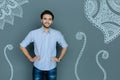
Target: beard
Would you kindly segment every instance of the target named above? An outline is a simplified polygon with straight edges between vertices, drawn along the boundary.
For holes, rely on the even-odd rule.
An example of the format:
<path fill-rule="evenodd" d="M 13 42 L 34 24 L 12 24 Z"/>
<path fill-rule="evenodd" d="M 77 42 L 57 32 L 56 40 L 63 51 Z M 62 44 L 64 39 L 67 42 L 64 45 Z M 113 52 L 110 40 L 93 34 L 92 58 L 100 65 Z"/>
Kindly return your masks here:
<path fill-rule="evenodd" d="M 44 28 L 50 28 L 51 24 L 47 23 L 43 23 L 45 24 L 42 23 L 42 24 Z"/>

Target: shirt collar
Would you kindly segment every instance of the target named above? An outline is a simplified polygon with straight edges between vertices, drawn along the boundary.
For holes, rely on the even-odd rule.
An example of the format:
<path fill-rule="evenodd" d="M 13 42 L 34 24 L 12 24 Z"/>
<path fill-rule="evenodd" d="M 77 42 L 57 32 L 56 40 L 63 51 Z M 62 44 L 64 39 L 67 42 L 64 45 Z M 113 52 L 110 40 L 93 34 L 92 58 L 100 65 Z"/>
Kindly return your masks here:
<path fill-rule="evenodd" d="M 43 32 L 45 32 L 44 27 L 42 25 L 41 30 Z M 51 33 L 51 28 L 49 28 L 48 33 Z"/>

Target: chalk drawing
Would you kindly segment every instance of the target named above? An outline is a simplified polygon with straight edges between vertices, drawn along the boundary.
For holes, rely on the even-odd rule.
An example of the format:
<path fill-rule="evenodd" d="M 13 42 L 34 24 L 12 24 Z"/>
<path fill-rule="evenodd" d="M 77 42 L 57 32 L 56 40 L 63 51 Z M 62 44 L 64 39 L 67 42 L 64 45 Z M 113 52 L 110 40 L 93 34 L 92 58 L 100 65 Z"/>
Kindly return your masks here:
<path fill-rule="evenodd" d="M 0 0 L 0 29 L 3 30 L 6 22 L 7 23 L 8 23 L 12 25 L 14 24 L 14 16 L 21 17 L 23 17 L 23 11 L 21 5 L 22 5 L 28 2 L 28 0 Z"/>
<path fill-rule="evenodd" d="M 11 75 L 9 80 L 12 80 L 13 78 L 13 67 L 9 59 L 8 60 L 7 52 L 6 54 L 7 49 L 10 50 L 14 49 L 12 48 L 14 47 L 10 44 L 6 45 L 6 47 L 4 48 L 4 52 L 5 58 L 7 61 L 10 67 L 11 71 Z"/>
<path fill-rule="evenodd" d="M 104 59 L 108 59 L 109 57 L 109 53 L 108 52 L 104 50 L 101 50 L 97 53 L 96 58 L 96 62 L 99 67 L 102 71 L 104 75 L 104 76 L 103 80 L 107 80 L 107 74 L 105 70 L 101 65 L 99 61 L 99 55 L 102 54 L 102 58 Z"/>
<path fill-rule="evenodd" d="M 85 0 L 85 4 L 84 9 L 85 15 L 90 22 L 93 23 L 94 26 L 103 32 L 104 36 L 104 43 L 108 44 L 112 41 L 116 39 L 120 34 L 120 0 Z"/>
<path fill-rule="evenodd" d="M 82 40 L 84 37 L 84 41 L 82 49 L 81 49 L 76 61 L 75 66 L 75 73 L 74 71 L 76 79 L 79 80 L 80 80 L 80 79 L 77 72 L 78 70 L 77 71 L 78 67 L 77 69 L 78 65 L 78 64 L 83 54 L 83 52 L 85 48 L 87 40 L 87 38 L 85 34 L 86 33 L 81 32 L 77 32 L 76 37 L 77 40 Z"/>

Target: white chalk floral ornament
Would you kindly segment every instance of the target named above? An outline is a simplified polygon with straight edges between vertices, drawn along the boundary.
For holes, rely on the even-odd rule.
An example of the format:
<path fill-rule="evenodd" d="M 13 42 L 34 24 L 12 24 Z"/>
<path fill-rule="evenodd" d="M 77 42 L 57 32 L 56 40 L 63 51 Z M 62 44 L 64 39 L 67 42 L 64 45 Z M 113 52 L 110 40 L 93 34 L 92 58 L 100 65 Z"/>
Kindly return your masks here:
<path fill-rule="evenodd" d="M 14 16 L 21 17 L 23 16 L 23 11 L 21 5 L 22 5 L 28 2 L 28 0 L 0 0 L 0 29 L 3 30 L 4 28 L 5 23 L 8 23 L 12 25 L 14 24 Z"/>
<path fill-rule="evenodd" d="M 85 13 L 88 20 L 96 26 L 94 27 L 96 27 L 103 32 L 104 36 L 104 43 L 108 43 L 107 44 L 117 38 L 120 34 L 120 0 L 85 0 Z"/>

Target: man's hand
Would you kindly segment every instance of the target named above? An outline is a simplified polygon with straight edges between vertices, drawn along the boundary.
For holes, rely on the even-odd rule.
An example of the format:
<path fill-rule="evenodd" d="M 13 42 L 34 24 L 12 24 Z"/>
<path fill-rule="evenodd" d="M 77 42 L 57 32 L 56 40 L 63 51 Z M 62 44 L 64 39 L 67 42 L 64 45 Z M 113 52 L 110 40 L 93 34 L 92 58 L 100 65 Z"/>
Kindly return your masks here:
<path fill-rule="evenodd" d="M 40 59 L 40 57 L 38 56 L 36 56 L 32 58 L 31 57 L 30 62 L 32 62 L 39 61 Z"/>
<path fill-rule="evenodd" d="M 54 62 L 60 62 L 60 59 L 56 57 L 53 57 L 52 60 Z"/>

